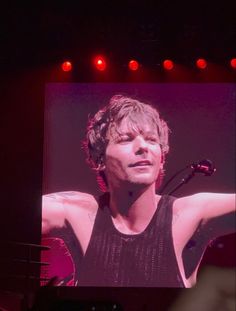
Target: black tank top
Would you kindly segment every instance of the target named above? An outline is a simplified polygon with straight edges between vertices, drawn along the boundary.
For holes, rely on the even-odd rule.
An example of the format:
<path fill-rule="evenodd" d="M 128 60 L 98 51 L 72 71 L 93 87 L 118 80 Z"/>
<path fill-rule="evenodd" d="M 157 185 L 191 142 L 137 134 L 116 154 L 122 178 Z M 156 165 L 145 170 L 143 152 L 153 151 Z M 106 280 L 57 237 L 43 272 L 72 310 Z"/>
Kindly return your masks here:
<path fill-rule="evenodd" d="M 74 258 L 75 276 L 75 284 L 79 286 L 133 287 L 184 287 L 184 285 L 178 266 L 174 250 L 172 235 L 172 208 L 175 198 L 170 196 L 164 195 L 160 200 L 156 210 L 149 224 L 142 233 L 131 235 L 121 233 L 114 227 L 107 204 L 99 208 L 95 219 L 95 223 L 87 250 L 82 260 L 77 261 L 74 255 L 77 250 L 71 249 Z"/>

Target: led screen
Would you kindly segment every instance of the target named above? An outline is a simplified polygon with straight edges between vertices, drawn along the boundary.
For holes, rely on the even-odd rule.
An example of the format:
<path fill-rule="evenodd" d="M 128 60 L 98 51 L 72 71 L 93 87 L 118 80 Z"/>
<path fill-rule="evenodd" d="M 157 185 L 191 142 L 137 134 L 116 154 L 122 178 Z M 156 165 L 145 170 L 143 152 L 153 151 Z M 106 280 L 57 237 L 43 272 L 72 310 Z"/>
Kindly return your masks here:
<path fill-rule="evenodd" d="M 147 274 L 155 275 L 156 265 L 150 273 L 146 271 L 145 255 L 142 263 L 136 267 L 135 258 L 135 251 L 120 257 L 112 251 L 110 243 L 118 243 L 116 239 L 112 242 L 98 239 L 92 245 L 91 238 L 97 229 L 103 232 L 104 227 L 94 229 L 94 224 L 97 214 L 92 213 L 88 201 L 98 202 L 103 193 L 99 187 L 96 176 L 96 171 L 89 167 L 83 145 L 86 135 L 87 122 L 98 110 L 107 105 L 112 96 L 119 94 L 137 99 L 143 102 L 148 103 L 157 108 L 161 116 L 167 123 L 170 129 L 169 138 L 170 148 L 164 164 L 165 175 L 162 186 L 177 172 L 188 166 L 187 170 L 175 177 L 165 190 L 167 194 L 176 187 L 187 174 L 191 173 L 191 165 L 201 163 L 202 160 L 208 160 L 217 171 L 208 175 L 203 172 L 196 172 L 190 181 L 184 184 L 172 195 L 178 198 L 201 192 L 212 192 L 227 193 L 234 192 L 235 184 L 235 111 L 236 85 L 231 83 L 204 84 L 182 83 L 139 83 L 135 84 L 113 83 L 48 83 L 45 89 L 44 162 L 43 194 L 46 199 L 46 214 L 50 224 L 50 230 L 43 231 L 41 244 L 50 246 L 50 250 L 43 252 L 43 260 L 48 261 L 50 265 L 42 268 L 42 274 L 45 278 L 58 277 L 57 285 L 73 286 L 158 286 L 156 282 L 150 283 L 142 282 L 142 278 Z M 110 282 L 108 272 L 99 271 L 99 264 L 94 264 L 98 266 L 89 268 L 93 257 L 92 250 L 95 244 L 99 249 L 95 256 L 98 260 L 100 252 L 105 259 L 114 282 Z M 120 241 L 132 240 L 132 235 L 141 237 L 150 225 L 151 219 L 145 229 L 140 231 L 130 230 L 129 234 L 121 227 L 120 231 L 114 219 L 109 225 L 120 234 Z M 80 220 L 80 212 L 76 211 L 73 215 L 67 216 L 67 207 L 68 199 L 73 210 L 82 205 L 84 220 Z M 185 272 L 185 278 L 190 267 L 180 267 L 180 263 L 174 261 L 181 278 Z M 80 276 L 85 274 L 84 270 L 89 275 L 90 281 L 80 284 Z M 176 287 L 175 283 L 168 282 L 168 273 L 166 272 L 167 283 L 160 284 L 161 287 Z M 115 276 L 124 266 L 130 276 L 124 275 Z M 157 250 L 150 249 L 150 255 L 159 251 L 157 246 Z M 163 246 L 171 254 L 168 243 Z M 127 247 L 127 251 L 132 249 L 131 245 Z M 78 193 L 83 195 L 77 197 Z"/>

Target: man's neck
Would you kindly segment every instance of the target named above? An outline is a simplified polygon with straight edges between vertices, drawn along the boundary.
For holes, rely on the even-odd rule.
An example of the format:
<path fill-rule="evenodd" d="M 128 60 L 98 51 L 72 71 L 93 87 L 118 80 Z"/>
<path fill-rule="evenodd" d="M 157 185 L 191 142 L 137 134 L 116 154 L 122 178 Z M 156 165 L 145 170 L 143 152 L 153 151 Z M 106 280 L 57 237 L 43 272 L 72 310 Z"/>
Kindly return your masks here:
<path fill-rule="evenodd" d="M 157 203 L 160 197 L 155 194 L 155 184 L 150 186 L 142 189 L 138 188 L 130 190 L 124 189 L 115 190 L 110 192 L 110 208 L 113 219 L 114 224 L 118 230 L 124 233 L 138 233 L 143 231 L 149 223 L 152 217 L 155 212 L 157 207 Z"/>

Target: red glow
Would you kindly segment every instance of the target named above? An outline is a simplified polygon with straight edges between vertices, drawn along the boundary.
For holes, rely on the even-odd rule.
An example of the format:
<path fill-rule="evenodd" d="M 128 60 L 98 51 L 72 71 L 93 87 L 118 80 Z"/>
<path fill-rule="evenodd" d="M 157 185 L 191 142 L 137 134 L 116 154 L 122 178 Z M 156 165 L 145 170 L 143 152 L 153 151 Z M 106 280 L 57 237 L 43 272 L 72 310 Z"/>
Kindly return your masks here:
<path fill-rule="evenodd" d="M 66 61 L 62 63 L 64 64 L 61 65 L 63 71 L 68 72 L 72 70 L 72 63 L 70 61 Z"/>
<path fill-rule="evenodd" d="M 95 67 L 98 69 L 96 70 L 103 71 L 106 69 L 106 63 L 105 59 L 101 56 L 97 56 L 94 60 Z"/>
<path fill-rule="evenodd" d="M 232 68 L 236 69 L 236 58 L 232 58 L 230 62 L 230 64 Z"/>
<path fill-rule="evenodd" d="M 207 63 L 205 59 L 201 58 L 196 61 L 196 66 L 200 69 L 205 69 L 207 67 Z"/>
<path fill-rule="evenodd" d="M 173 60 L 172 62 L 171 60 L 167 59 L 168 60 L 164 60 L 163 65 L 163 67 L 167 70 L 172 70 L 174 66 Z"/>
<path fill-rule="evenodd" d="M 133 71 L 135 71 L 139 68 L 139 64 L 136 60 L 133 60 L 129 61 L 129 69 Z"/>

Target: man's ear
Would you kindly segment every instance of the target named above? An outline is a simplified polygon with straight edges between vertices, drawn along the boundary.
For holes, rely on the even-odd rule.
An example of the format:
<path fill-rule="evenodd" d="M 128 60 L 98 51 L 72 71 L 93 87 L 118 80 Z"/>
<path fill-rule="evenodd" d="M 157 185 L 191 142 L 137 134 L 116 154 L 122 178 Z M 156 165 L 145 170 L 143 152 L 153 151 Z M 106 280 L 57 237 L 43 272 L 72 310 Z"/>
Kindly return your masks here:
<path fill-rule="evenodd" d="M 97 168 L 98 171 L 104 171 L 106 167 L 104 163 L 100 163 Z"/>
<path fill-rule="evenodd" d="M 97 165 L 97 170 L 100 171 L 104 171 L 106 167 L 105 165 L 103 156 L 101 156 L 99 162 L 98 167 Z"/>
<path fill-rule="evenodd" d="M 161 157 L 160 165 L 161 169 L 163 169 L 165 161 L 165 157 L 162 152 Z"/>

